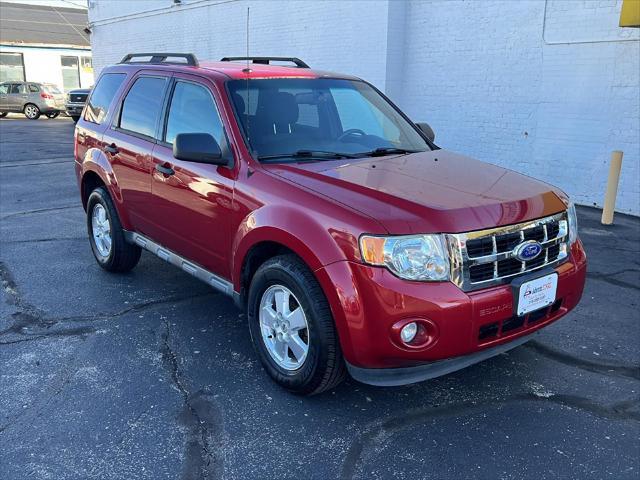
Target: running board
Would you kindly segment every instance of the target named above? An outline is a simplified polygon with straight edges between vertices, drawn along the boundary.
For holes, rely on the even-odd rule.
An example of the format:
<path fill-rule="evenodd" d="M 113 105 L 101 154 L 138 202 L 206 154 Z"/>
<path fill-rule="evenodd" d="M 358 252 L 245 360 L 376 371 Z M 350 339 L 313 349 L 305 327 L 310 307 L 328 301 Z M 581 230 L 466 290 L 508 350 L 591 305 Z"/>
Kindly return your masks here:
<path fill-rule="evenodd" d="M 195 277 L 203 281 L 212 287 L 229 296 L 233 296 L 233 285 L 226 280 L 207 270 L 196 264 L 191 262 L 172 251 L 165 248 L 151 240 L 135 232 L 124 231 L 124 235 L 127 242 L 137 245 L 142 248 L 145 249 L 171 264 L 176 266 Z"/>

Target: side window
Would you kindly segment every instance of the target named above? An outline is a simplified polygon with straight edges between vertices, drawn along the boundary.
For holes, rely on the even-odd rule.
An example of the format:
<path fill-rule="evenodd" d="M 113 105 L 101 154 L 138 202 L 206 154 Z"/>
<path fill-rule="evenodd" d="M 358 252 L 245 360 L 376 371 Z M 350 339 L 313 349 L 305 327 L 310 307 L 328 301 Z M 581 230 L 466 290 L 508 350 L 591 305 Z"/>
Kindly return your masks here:
<path fill-rule="evenodd" d="M 85 110 L 85 120 L 100 125 L 108 113 L 108 109 L 116 92 L 124 80 L 126 76 L 125 74 L 103 74 L 100 78 L 97 84 L 93 90 L 89 99 L 87 107 Z"/>
<path fill-rule="evenodd" d="M 1 84 L 0 87 L 0 94 L 6 94 L 9 92 L 9 88 L 10 84 Z"/>
<path fill-rule="evenodd" d="M 23 84 L 14 84 L 11 86 L 10 93 L 13 94 L 24 94 L 25 92 L 25 85 Z"/>
<path fill-rule="evenodd" d="M 182 133 L 209 133 L 222 147 L 224 137 L 222 123 L 212 95 L 207 88 L 191 83 L 178 81 L 175 86 L 169 111 L 165 139 L 167 143 L 173 143 L 177 134 Z"/>
<path fill-rule="evenodd" d="M 29 84 L 29 92 L 32 93 L 36 93 L 40 91 L 37 85 Z"/>
<path fill-rule="evenodd" d="M 167 82 L 167 78 L 157 77 L 147 77 L 143 76 L 138 78 L 128 92 L 122 105 L 119 127 L 129 131 L 151 137 L 155 137 L 157 123 L 162 107 L 164 90 Z"/>

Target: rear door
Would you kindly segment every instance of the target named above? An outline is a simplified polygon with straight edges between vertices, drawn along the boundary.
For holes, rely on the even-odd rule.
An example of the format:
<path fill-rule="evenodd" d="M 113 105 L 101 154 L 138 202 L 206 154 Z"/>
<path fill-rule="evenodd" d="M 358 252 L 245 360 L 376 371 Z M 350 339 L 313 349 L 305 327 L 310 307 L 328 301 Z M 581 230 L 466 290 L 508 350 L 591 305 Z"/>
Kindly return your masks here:
<path fill-rule="evenodd" d="M 232 238 L 230 231 L 234 182 L 235 177 L 230 167 L 176 160 L 173 156 L 172 145 L 178 133 L 208 133 L 215 138 L 225 155 L 229 155 L 228 141 L 218 107 L 220 95 L 214 84 L 205 79 L 176 73 L 173 80 L 160 140 L 154 149 L 152 179 L 153 206 L 149 212 L 154 223 L 155 235 L 162 238 L 165 246 L 225 278 L 230 278 L 229 260 Z"/>
<path fill-rule="evenodd" d="M 170 74 L 144 70 L 132 78 L 112 122 L 112 127 L 104 132 L 102 143 L 102 149 L 109 158 L 117 181 L 121 197 L 133 229 L 162 243 L 162 238 L 157 236 L 149 217 L 153 214 L 151 194 L 151 175 L 153 168 L 152 153 L 158 134 L 159 122 L 166 92 L 170 81 Z"/>
<path fill-rule="evenodd" d="M 8 108 L 13 111 L 22 111 L 24 106 L 27 102 L 28 94 L 27 96 L 26 87 L 24 83 L 13 83 L 10 88 L 9 93 L 7 97 Z"/>

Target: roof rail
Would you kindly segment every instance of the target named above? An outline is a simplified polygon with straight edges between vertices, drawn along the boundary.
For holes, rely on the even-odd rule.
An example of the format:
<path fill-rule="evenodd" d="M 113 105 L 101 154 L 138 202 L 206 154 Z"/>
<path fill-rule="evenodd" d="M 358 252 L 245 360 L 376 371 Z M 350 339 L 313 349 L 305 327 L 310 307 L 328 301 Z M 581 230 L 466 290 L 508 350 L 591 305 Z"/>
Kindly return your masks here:
<path fill-rule="evenodd" d="M 181 65 L 198 66 L 198 62 L 194 54 L 188 53 L 166 53 L 128 53 L 120 62 L 121 64 L 128 63 L 140 63 L 163 64 L 172 64 Z M 181 58 L 185 59 L 185 62 L 173 61 L 167 61 L 168 58 Z M 140 57 L 150 57 L 150 60 L 134 60 Z"/>
<path fill-rule="evenodd" d="M 271 61 L 288 62 L 294 63 L 297 68 L 310 68 L 308 64 L 296 57 L 225 57 L 221 59 L 222 62 L 245 61 L 249 61 L 253 63 L 258 64 L 269 65 Z"/>

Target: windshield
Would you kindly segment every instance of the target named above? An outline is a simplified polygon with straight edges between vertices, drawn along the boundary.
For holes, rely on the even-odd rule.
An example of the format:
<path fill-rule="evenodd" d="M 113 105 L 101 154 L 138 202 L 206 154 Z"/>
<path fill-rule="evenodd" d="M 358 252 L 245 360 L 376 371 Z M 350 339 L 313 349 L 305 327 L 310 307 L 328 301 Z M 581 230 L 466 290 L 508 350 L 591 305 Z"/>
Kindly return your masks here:
<path fill-rule="evenodd" d="M 274 79 L 238 80 L 228 81 L 230 95 L 249 146 L 259 159 L 283 157 L 331 157 L 367 155 L 375 152 L 379 154 L 389 149 L 390 153 L 431 150 L 429 146 L 419 133 L 377 92 L 363 81 L 339 79 L 306 79 L 278 78 Z"/>

